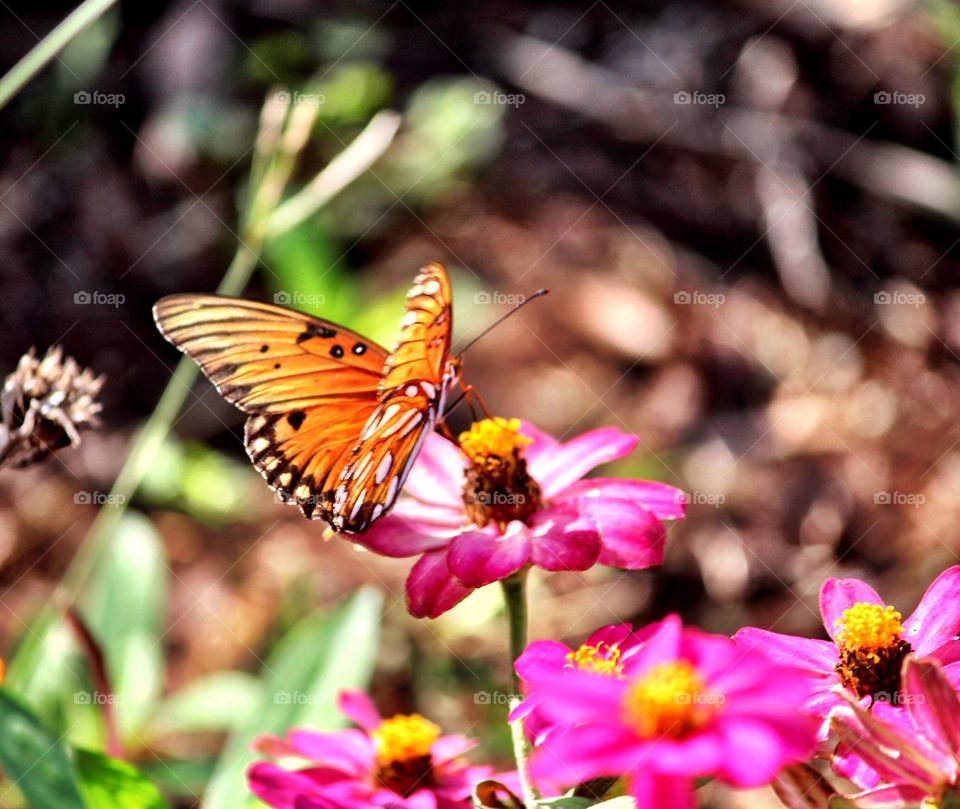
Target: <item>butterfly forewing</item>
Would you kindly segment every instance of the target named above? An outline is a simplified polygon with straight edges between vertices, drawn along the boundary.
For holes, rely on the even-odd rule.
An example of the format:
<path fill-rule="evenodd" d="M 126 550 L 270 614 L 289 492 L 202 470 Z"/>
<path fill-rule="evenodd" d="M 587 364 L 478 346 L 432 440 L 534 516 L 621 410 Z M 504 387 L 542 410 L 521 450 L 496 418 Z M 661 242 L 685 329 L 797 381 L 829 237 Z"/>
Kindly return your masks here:
<path fill-rule="evenodd" d="M 162 299 L 154 308 L 158 326 L 167 339 L 194 359 L 224 397 L 248 414 L 244 443 L 255 466 L 286 501 L 297 503 L 307 517 L 322 518 L 340 531 L 362 531 L 393 506 L 426 435 L 434 429 L 447 384 L 455 377 L 458 365 L 448 357 L 452 322 L 450 283 L 444 266 L 433 262 L 421 269 L 410 292 L 396 347 L 392 353 L 341 326 L 268 304 L 206 295 L 175 295 Z"/>
<path fill-rule="evenodd" d="M 325 516 L 321 497 L 327 473 L 338 456 L 348 451 L 379 402 L 376 391 L 388 353 L 380 346 L 344 328 L 309 316 L 264 303 L 204 295 L 172 295 L 159 301 L 154 311 L 158 326 L 167 339 L 194 359 L 226 399 L 249 415 L 245 430 L 245 447 L 256 468 L 285 500 L 299 504 L 307 516 Z"/>

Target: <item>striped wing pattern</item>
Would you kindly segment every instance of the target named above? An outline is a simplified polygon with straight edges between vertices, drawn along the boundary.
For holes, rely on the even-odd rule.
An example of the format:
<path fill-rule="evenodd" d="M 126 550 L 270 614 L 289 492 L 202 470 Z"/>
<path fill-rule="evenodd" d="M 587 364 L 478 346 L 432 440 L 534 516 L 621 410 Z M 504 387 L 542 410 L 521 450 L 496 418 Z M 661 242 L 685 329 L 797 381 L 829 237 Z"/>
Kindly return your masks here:
<path fill-rule="evenodd" d="M 382 347 L 339 325 L 269 304 L 210 295 L 174 295 L 161 299 L 154 308 L 154 316 L 164 337 L 195 360 L 225 398 L 246 413 L 245 446 L 253 464 L 284 501 L 297 504 L 308 518 L 322 518 L 338 531 L 362 531 L 393 506 L 426 435 L 433 430 L 448 384 L 455 378 L 459 365 L 448 358 L 452 317 L 450 284 L 444 266 L 433 262 L 422 269 L 408 295 L 406 311 L 395 350 L 389 354 Z"/>

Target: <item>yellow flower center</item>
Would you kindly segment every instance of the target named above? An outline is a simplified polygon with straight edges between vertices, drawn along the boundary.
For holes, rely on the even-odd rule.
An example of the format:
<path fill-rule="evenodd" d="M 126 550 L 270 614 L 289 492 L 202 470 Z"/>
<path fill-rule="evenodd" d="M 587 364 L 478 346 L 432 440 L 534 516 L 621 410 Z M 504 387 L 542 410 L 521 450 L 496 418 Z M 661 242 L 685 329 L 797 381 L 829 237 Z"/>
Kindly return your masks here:
<path fill-rule="evenodd" d="M 894 607 L 858 602 L 843 612 L 841 617 L 835 621 L 838 660 L 836 671 L 842 684 L 850 689 L 859 697 L 869 696 L 874 700 L 878 699 L 895 703 L 899 701 L 900 676 L 903 659 L 911 650 L 909 643 L 902 639 L 902 616 Z"/>
<path fill-rule="evenodd" d="M 567 662 L 566 667 L 579 669 L 602 675 L 612 675 L 620 678 L 624 675 L 621 659 L 621 651 L 617 643 L 607 644 L 601 641 L 596 646 L 583 644 L 575 651 L 571 652 L 566 655 Z"/>
<path fill-rule="evenodd" d="M 519 433 L 520 420 L 515 418 L 492 417 L 473 423 L 469 430 L 461 433 L 459 437 L 459 444 L 473 465 L 484 466 L 499 463 L 504 459 L 531 443 L 532 439 Z"/>
<path fill-rule="evenodd" d="M 408 796 L 418 789 L 426 788 L 434 784 L 431 748 L 440 736 L 440 728 L 420 715 L 398 715 L 384 720 L 371 734 L 375 747 L 378 770 L 375 778 L 383 785 L 404 796 Z"/>
<path fill-rule="evenodd" d="M 624 706 L 628 721 L 642 738 L 658 738 L 664 736 L 679 738 L 704 725 L 722 704 L 723 697 L 706 690 L 704 682 L 694 667 L 687 661 L 680 660 L 655 665 L 629 687 L 625 695 Z"/>
<path fill-rule="evenodd" d="M 440 728 L 417 713 L 412 715 L 398 715 L 384 720 L 371 734 L 375 744 L 378 762 L 382 765 L 400 761 L 405 761 L 429 756 L 431 747 L 440 735 Z"/>
<path fill-rule="evenodd" d="M 542 504 L 540 489 L 536 481 L 528 475 L 523 450 L 533 440 L 519 432 L 520 420 L 492 417 L 477 422 L 459 436 L 459 444 L 469 461 L 462 490 L 465 512 L 474 524 L 481 528 L 495 522 L 502 531 L 511 520 L 527 521 Z"/>

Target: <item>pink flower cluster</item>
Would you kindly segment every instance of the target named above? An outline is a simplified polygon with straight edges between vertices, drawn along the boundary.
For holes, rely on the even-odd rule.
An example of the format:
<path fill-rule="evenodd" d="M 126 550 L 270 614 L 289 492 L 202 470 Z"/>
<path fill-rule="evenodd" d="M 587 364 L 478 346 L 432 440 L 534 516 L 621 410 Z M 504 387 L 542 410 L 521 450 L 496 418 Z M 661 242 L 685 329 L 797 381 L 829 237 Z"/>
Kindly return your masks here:
<path fill-rule="evenodd" d="M 517 772 L 499 776 L 506 788 L 560 793 L 600 778 L 619 785 L 644 809 L 693 809 L 698 780 L 710 777 L 739 788 L 784 784 L 799 771 L 825 784 L 804 762 L 820 757 L 861 791 L 849 797 L 859 807 L 960 806 L 960 569 L 957 565 L 938 576 L 907 620 L 863 581 L 828 578 L 820 592 L 820 610 L 827 639 L 800 638 L 747 626 L 731 638 L 684 626 L 676 614 L 637 630 L 625 623 L 601 628 L 575 648 L 548 639 L 529 644 L 514 664 L 525 695 L 508 717 L 533 745 L 532 758 Z M 613 429 L 597 430 L 562 444 L 526 423 L 488 418 L 460 437 L 460 446 L 431 435 L 407 483 L 408 496 L 365 534 L 349 538 L 381 554 L 418 557 L 407 582 L 407 604 L 415 616 L 438 616 L 478 588 L 535 566 L 548 570 L 584 570 L 598 563 L 636 570 L 661 563 L 666 532 L 662 521 L 683 517 L 683 498 L 679 490 L 653 482 L 581 477 L 598 465 L 630 453 L 638 439 Z M 462 736 L 448 735 L 418 713 L 381 718 L 367 697 L 352 691 L 341 696 L 341 709 L 358 727 L 327 733 L 299 730 L 258 739 L 254 748 L 269 759 L 255 763 L 247 773 L 252 793 L 274 809 L 468 809 L 477 784 L 491 777 L 491 767 L 468 764 L 464 756 L 475 744 Z M 827 807 L 833 787 L 804 792 L 803 807 Z"/>
<path fill-rule="evenodd" d="M 492 418 L 482 422 L 475 441 L 461 443 L 461 448 L 436 434 L 429 435 L 405 485 L 406 497 L 366 532 L 349 538 L 377 553 L 395 557 L 419 556 L 406 581 L 407 608 L 417 617 L 438 617 L 468 596 L 474 589 L 500 580 L 530 565 L 549 571 L 586 570 L 597 563 L 626 569 L 643 569 L 662 563 L 666 532 L 662 521 L 684 517 L 683 492 L 662 483 L 612 478 L 581 478 L 599 465 L 625 457 L 637 446 L 638 438 L 613 428 L 595 429 L 563 444 L 527 422 Z"/>

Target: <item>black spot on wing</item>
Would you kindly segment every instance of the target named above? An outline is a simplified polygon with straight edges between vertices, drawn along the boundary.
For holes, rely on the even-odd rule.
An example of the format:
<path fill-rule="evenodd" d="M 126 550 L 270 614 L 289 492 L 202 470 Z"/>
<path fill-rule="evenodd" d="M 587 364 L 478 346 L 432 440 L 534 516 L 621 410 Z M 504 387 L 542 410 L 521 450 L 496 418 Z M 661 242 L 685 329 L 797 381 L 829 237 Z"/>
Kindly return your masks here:
<path fill-rule="evenodd" d="M 323 324 L 309 323 L 305 323 L 305 331 L 300 334 L 296 339 L 296 343 L 299 344 L 314 337 L 329 338 L 336 336 L 337 331 Z"/>
<path fill-rule="evenodd" d="M 359 356 L 364 354 L 367 350 L 367 346 L 362 343 L 358 343 L 354 345 L 352 350 L 354 354 Z"/>
<path fill-rule="evenodd" d="M 294 430 L 299 430 L 307 415 L 302 411 L 294 411 L 287 415 L 287 421 Z"/>
<path fill-rule="evenodd" d="M 265 344 L 262 344 L 260 348 L 260 353 L 266 353 L 269 349 L 269 345 Z"/>
<path fill-rule="evenodd" d="M 344 355 L 344 348 L 340 345 L 334 345 L 330 351 L 331 356 L 337 359 L 341 359 Z"/>

